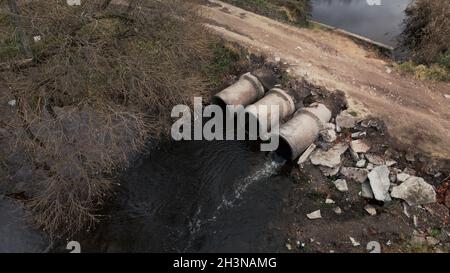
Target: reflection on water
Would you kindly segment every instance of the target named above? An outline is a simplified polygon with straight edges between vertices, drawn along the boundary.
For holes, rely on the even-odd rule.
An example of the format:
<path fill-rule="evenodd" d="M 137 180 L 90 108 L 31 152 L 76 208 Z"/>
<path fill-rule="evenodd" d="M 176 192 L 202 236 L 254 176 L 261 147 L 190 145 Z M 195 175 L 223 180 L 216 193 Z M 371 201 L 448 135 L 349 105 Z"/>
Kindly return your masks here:
<path fill-rule="evenodd" d="M 152 151 L 148 157 L 127 172 L 122 179 L 121 188 L 108 212 L 110 219 L 105 221 L 93 232 L 77 238 L 82 244 L 84 251 L 131 252 L 278 252 L 284 250 L 282 243 L 285 235 L 277 228 L 283 218 L 284 201 L 292 186 L 288 176 L 280 172 L 285 162 L 275 160 L 270 156 L 259 151 L 259 145 L 238 141 L 184 141 L 167 145 L 161 149 Z"/>
<path fill-rule="evenodd" d="M 313 19 L 332 26 L 344 29 L 382 43 L 392 46 L 396 46 L 396 37 L 402 32 L 402 22 L 404 18 L 404 10 L 412 0 L 379 0 L 382 5 L 370 5 L 367 3 L 378 2 L 371 0 L 312 0 L 313 12 Z"/>

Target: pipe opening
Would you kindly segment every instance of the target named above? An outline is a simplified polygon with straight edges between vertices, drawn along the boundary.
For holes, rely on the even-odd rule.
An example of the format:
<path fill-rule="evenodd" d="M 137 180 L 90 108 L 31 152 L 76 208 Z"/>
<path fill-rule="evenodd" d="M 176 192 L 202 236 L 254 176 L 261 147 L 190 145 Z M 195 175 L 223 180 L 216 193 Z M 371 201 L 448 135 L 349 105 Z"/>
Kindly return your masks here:
<path fill-rule="evenodd" d="M 211 100 L 211 104 L 217 105 L 223 109 L 221 110 L 224 110 L 225 112 L 227 104 L 218 96 L 213 96 Z"/>
<path fill-rule="evenodd" d="M 275 153 L 287 160 L 292 160 L 293 152 L 292 153 L 292 148 L 288 142 L 281 136 L 279 136 L 279 145 Z"/>

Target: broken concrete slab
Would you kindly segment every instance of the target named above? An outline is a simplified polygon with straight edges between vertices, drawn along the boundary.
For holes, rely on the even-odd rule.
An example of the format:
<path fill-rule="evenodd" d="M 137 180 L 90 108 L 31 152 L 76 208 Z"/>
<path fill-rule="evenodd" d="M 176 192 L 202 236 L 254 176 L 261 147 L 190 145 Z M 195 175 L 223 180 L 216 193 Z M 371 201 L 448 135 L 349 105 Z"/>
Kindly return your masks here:
<path fill-rule="evenodd" d="M 348 179 L 351 179 L 356 181 L 357 182 L 362 183 L 367 179 L 369 172 L 365 169 L 356 168 L 352 167 L 342 167 L 340 171 L 342 175 Z"/>
<path fill-rule="evenodd" d="M 390 200 L 389 191 L 390 187 L 390 183 L 389 176 L 390 172 L 387 166 L 383 165 L 382 166 L 378 166 L 373 169 L 368 175 L 369 181 L 370 181 L 370 185 L 374 195 L 375 199 L 379 201 L 385 202 Z"/>
<path fill-rule="evenodd" d="M 348 191 L 348 187 L 347 182 L 345 179 L 339 179 L 333 182 L 337 189 L 341 192 L 346 192 Z"/>
<path fill-rule="evenodd" d="M 338 143 L 328 150 L 316 150 L 311 156 L 311 162 L 314 166 L 315 165 L 323 166 L 331 168 L 336 168 L 341 162 L 341 155 L 348 149 L 348 145 L 345 143 Z"/>
<path fill-rule="evenodd" d="M 309 158 L 312 153 L 313 153 L 317 146 L 314 143 L 310 145 L 300 157 L 298 161 L 298 165 L 300 165 L 306 162 Z"/>
<path fill-rule="evenodd" d="M 432 185 L 428 184 L 423 178 L 412 176 L 400 185 L 396 187 L 394 187 L 390 195 L 395 198 L 401 199 L 405 201 L 411 206 L 423 205 L 437 202 L 436 201 L 436 193 Z"/>
<path fill-rule="evenodd" d="M 368 145 L 366 141 L 362 140 L 355 140 L 350 142 L 350 147 L 354 152 L 359 153 L 367 153 L 370 149 L 371 147 Z"/>

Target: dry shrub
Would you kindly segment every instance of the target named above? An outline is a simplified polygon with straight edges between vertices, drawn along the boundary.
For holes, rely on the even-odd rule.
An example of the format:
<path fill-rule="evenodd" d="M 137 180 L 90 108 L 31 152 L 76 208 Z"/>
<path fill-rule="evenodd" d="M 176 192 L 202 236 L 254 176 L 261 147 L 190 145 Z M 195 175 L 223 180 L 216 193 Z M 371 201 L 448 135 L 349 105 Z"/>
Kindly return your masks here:
<path fill-rule="evenodd" d="M 207 84 L 202 69 L 212 60 L 211 41 L 190 4 L 182 0 L 151 0 L 117 1 L 98 0 L 82 1 L 83 5 L 79 7 L 71 7 L 61 0 L 24 1 L 19 7 L 23 30 L 30 39 L 34 60 L 31 66 L 1 73 L 5 83 L 17 101 L 17 121 L 7 129 L 18 151 L 26 151 L 23 160 L 27 160 L 33 165 L 33 178 L 28 205 L 37 224 L 52 235 L 68 235 L 90 226 L 98 220 L 97 211 L 114 186 L 111 177 L 117 170 L 124 168 L 135 154 L 143 150 L 147 141 L 167 137 L 170 131 L 171 121 L 170 115 L 172 107 L 177 104 L 191 104 L 194 96 L 208 97 Z M 41 41 L 33 42 L 33 36 L 41 36 Z M 2 8 L 2 15 L 11 15 Z"/>
<path fill-rule="evenodd" d="M 441 63 L 449 58 L 450 50 L 450 0 L 416 0 L 406 9 L 405 31 L 404 29 L 402 44 L 411 51 L 413 60 L 418 63 L 426 64 Z M 450 65 L 447 67 L 450 69 Z"/>

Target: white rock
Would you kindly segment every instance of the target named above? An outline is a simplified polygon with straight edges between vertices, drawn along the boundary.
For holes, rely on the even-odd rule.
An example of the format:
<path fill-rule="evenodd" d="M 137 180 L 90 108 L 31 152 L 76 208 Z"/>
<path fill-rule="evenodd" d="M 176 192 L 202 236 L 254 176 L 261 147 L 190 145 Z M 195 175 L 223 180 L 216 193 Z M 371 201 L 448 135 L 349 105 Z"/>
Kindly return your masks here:
<path fill-rule="evenodd" d="M 444 96 L 446 99 L 450 99 L 450 95 L 446 94 Z"/>
<path fill-rule="evenodd" d="M 354 237 L 349 237 L 351 242 L 354 247 L 356 247 L 360 246 L 360 243 L 353 238 Z"/>
<path fill-rule="evenodd" d="M 410 175 L 405 173 L 400 173 L 398 174 L 397 175 L 397 181 L 402 182 L 406 181 L 409 177 L 410 179 Z"/>
<path fill-rule="evenodd" d="M 370 150 L 370 146 L 363 140 L 355 140 L 350 142 L 350 147 L 354 152 L 359 153 L 366 153 Z"/>
<path fill-rule="evenodd" d="M 360 168 L 364 168 L 366 164 L 367 161 L 365 159 L 361 159 L 363 160 L 359 160 L 356 164 L 356 167 Z"/>
<path fill-rule="evenodd" d="M 337 138 L 337 136 L 335 130 L 336 129 L 325 129 L 327 130 L 322 130 L 320 133 L 321 138 L 326 142 L 330 143 L 334 142 Z"/>
<path fill-rule="evenodd" d="M 364 208 L 364 210 L 372 216 L 375 216 L 377 213 L 376 208 L 370 205 L 366 205 Z"/>
<path fill-rule="evenodd" d="M 281 60 L 281 58 L 277 56 L 276 58 L 275 56 L 275 62 L 280 62 Z"/>
<path fill-rule="evenodd" d="M 41 36 L 39 35 L 33 37 L 34 42 L 37 42 L 41 41 Z"/>
<path fill-rule="evenodd" d="M 369 172 L 367 170 L 358 168 L 348 167 L 342 167 L 340 171 L 342 175 L 346 177 L 347 179 L 351 179 L 356 181 L 360 183 L 362 183 L 367 179 L 368 175 Z"/>
<path fill-rule="evenodd" d="M 81 4 L 81 0 L 68 0 L 66 1 L 68 5 L 73 6 L 80 6 Z"/>
<path fill-rule="evenodd" d="M 304 163 L 308 160 L 310 156 L 316 148 L 316 146 L 313 142 L 307 149 L 300 157 L 298 161 L 298 165 L 300 165 Z"/>
<path fill-rule="evenodd" d="M 343 179 L 339 179 L 333 182 L 337 189 L 341 192 L 347 192 L 348 190 L 348 188 L 347 181 Z"/>
<path fill-rule="evenodd" d="M 327 198 L 325 201 L 325 204 L 335 204 L 335 201 L 331 199 Z"/>
<path fill-rule="evenodd" d="M 386 72 L 387 74 L 391 74 L 392 73 L 392 69 L 390 68 L 386 68 Z"/>
<path fill-rule="evenodd" d="M 423 178 L 417 177 L 412 176 L 400 185 L 393 188 L 391 195 L 392 197 L 404 200 L 411 206 L 421 205 L 428 204 L 436 202 L 436 193 L 432 185 L 425 182 Z"/>
<path fill-rule="evenodd" d="M 369 199 L 374 199 L 374 195 L 371 188 L 370 183 L 371 182 L 367 181 L 363 183 L 362 184 L 360 195 L 361 197 Z"/>
<path fill-rule="evenodd" d="M 397 164 L 398 163 L 394 160 L 386 160 L 386 162 L 385 162 L 388 167 L 391 167 Z"/>
<path fill-rule="evenodd" d="M 311 220 L 321 219 L 322 218 L 321 213 L 321 212 L 322 211 L 318 210 L 316 211 L 315 211 L 309 214 L 307 214 L 307 217 Z"/>
<path fill-rule="evenodd" d="M 356 133 L 352 133 L 351 136 L 353 139 L 361 138 L 366 136 L 368 134 L 365 132 L 354 132 Z"/>
<path fill-rule="evenodd" d="M 342 214 L 343 211 L 342 210 L 340 207 L 337 207 L 333 209 L 334 212 L 339 215 Z"/>
<path fill-rule="evenodd" d="M 331 148 L 327 151 L 323 150 L 318 150 L 314 152 L 311 156 L 311 162 L 313 165 L 326 166 L 324 167 L 334 168 L 340 165 L 341 161 L 341 155 L 348 149 L 348 145 L 344 143 L 338 143 Z"/>
<path fill-rule="evenodd" d="M 390 184 L 389 176 L 390 172 L 387 166 L 383 165 L 381 166 L 376 167 L 369 173 L 368 177 L 370 182 L 371 188 L 374 194 L 375 199 L 381 201 L 385 202 L 390 200 L 389 192 Z"/>
<path fill-rule="evenodd" d="M 10 100 L 8 103 L 8 105 L 13 106 L 15 106 L 17 102 L 16 100 Z"/>

